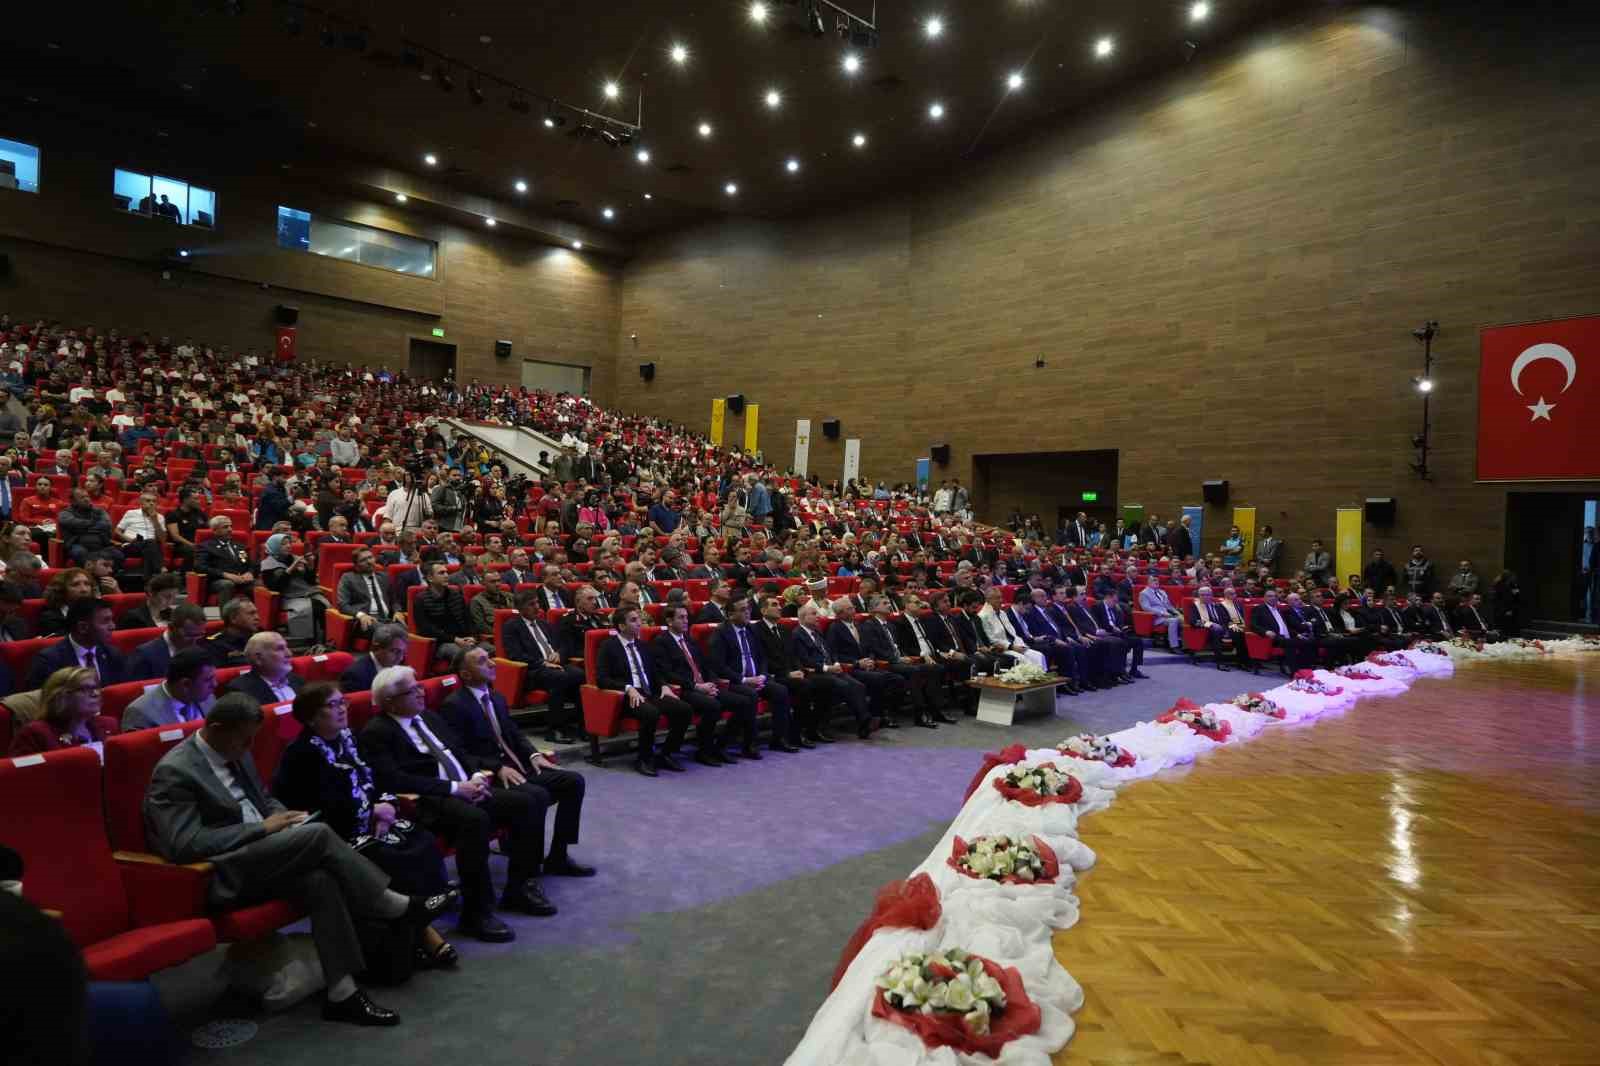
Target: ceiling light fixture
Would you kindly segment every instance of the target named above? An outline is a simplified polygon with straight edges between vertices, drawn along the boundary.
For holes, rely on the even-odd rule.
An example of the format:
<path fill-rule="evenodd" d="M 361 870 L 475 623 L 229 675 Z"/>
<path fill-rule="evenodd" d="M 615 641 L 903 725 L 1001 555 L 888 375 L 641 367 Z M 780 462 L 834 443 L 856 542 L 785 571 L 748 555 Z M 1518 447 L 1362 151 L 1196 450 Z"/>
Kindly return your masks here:
<path fill-rule="evenodd" d="M 679 65 L 683 65 L 687 61 L 689 54 L 687 47 L 681 43 L 676 43 L 671 47 L 670 56 L 673 62 Z"/>
<path fill-rule="evenodd" d="M 862 133 L 857 132 L 852 139 L 852 144 L 857 148 L 861 148 L 865 146 L 867 142 L 866 136 Z"/>
<path fill-rule="evenodd" d="M 607 81 L 603 87 L 603 91 L 606 98 L 613 100 L 617 99 L 620 93 L 620 88 L 616 82 L 612 81 Z"/>
<path fill-rule="evenodd" d="M 782 95 L 777 89 L 769 89 L 765 95 L 765 100 L 766 106 L 770 109 L 776 109 L 780 107 L 782 102 Z"/>
<path fill-rule="evenodd" d="M 725 184 L 724 189 L 725 194 L 729 196 L 735 196 L 738 192 L 738 185 L 734 182 L 731 181 Z"/>
<path fill-rule="evenodd" d="M 757 0 L 750 5 L 749 12 L 749 16 L 753 22 L 760 24 L 764 23 L 768 15 L 768 10 L 767 5 L 759 0 Z"/>
<path fill-rule="evenodd" d="M 554 118 L 550 116 L 546 116 L 543 121 L 544 126 L 548 129 L 554 128 L 557 124 Z"/>
<path fill-rule="evenodd" d="M 643 199 L 648 200 L 653 200 L 653 194 L 647 192 L 643 194 Z"/>
<path fill-rule="evenodd" d="M 928 113 L 930 118 L 937 121 L 943 118 L 945 114 L 945 109 L 943 104 L 939 102 L 935 102 L 929 106 Z"/>
<path fill-rule="evenodd" d="M 1191 22 L 1200 22 L 1206 20 L 1210 13 L 1210 4 L 1202 0 L 1198 0 L 1190 6 L 1189 14 Z"/>
<path fill-rule="evenodd" d="M 602 213 L 603 217 L 608 220 L 614 219 L 615 215 L 614 209 L 608 206 L 608 207 L 603 208 Z"/>
<path fill-rule="evenodd" d="M 575 250 L 582 250 L 583 246 L 583 242 L 580 240 L 575 240 L 571 242 L 571 247 Z"/>
<path fill-rule="evenodd" d="M 701 122 L 698 127 L 698 133 L 703 138 L 709 138 L 713 132 L 713 128 L 709 122 Z"/>
<path fill-rule="evenodd" d="M 438 159 L 433 153 L 426 153 L 423 157 L 423 161 L 426 165 L 431 166 L 437 165 Z"/>
<path fill-rule="evenodd" d="M 860 58 L 852 53 L 847 53 L 843 58 L 842 63 L 842 67 L 845 73 L 850 74 L 855 74 L 860 70 L 861 64 Z"/>
<path fill-rule="evenodd" d="M 1007 87 L 1009 91 L 1016 91 L 1021 89 L 1025 82 L 1023 74 L 1019 71 L 1014 71 L 1007 77 Z"/>
<path fill-rule="evenodd" d="M 926 36 L 931 39 L 940 37 L 944 31 L 944 25 L 942 18 L 935 16 L 927 19 L 924 26 Z"/>
<path fill-rule="evenodd" d="M 519 179 L 515 181 L 514 186 L 515 191 L 519 193 L 526 193 L 528 190 L 528 186 L 525 180 Z"/>
<path fill-rule="evenodd" d="M 484 220 L 486 226 L 493 229 L 497 224 L 496 220 L 492 217 L 486 217 Z"/>
<path fill-rule="evenodd" d="M 796 158 L 790 157 L 785 164 L 785 168 L 790 174 L 797 173 L 800 169 L 800 161 Z"/>
<path fill-rule="evenodd" d="M 637 161 L 641 164 L 648 164 L 651 159 L 651 153 L 646 149 L 641 148 L 637 151 L 636 156 Z"/>
<path fill-rule="evenodd" d="M 1094 48 L 1094 53 L 1097 58 L 1108 58 L 1114 51 L 1115 46 L 1112 37 L 1102 37 L 1096 41 Z"/>
<path fill-rule="evenodd" d="M 402 193 L 396 193 L 394 197 L 396 202 L 402 204 L 406 203 L 408 199 L 406 195 Z"/>

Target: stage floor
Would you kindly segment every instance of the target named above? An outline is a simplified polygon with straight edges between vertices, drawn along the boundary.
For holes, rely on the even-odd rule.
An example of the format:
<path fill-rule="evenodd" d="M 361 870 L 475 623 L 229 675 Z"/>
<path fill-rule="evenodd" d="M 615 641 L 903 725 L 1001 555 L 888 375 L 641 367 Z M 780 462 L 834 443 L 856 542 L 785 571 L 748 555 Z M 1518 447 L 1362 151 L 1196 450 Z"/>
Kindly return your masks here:
<path fill-rule="evenodd" d="M 1444 681 L 1421 681 L 1400 698 L 1364 700 L 1344 716 L 1268 731 L 1247 745 L 1209 753 L 1194 766 L 1124 788 L 1110 809 L 1083 820 L 1080 836 L 1099 854 L 1099 864 L 1079 882 L 1082 920 L 1054 937 L 1057 957 L 1086 990 L 1077 1033 L 1055 1062 L 1075 1064 L 1511 1064 L 1600 1063 L 1600 665 L 1591 660 L 1471 665 Z"/>

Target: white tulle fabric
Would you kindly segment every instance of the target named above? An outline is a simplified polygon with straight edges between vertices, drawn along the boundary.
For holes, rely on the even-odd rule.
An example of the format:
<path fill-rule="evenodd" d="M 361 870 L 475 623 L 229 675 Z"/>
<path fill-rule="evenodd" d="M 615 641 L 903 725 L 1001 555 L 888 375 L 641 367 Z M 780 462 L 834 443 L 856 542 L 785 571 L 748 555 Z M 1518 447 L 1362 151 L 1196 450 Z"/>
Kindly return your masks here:
<path fill-rule="evenodd" d="M 1138 759 L 1133 767 L 1117 768 L 1064 755 L 1051 748 L 1027 750 L 1021 762 L 1027 766 L 1050 761 L 1077 777 L 1085 789 L 1080 802 L 1029 807 L 1006 799 L 990 783 L 1011 766 L 995 767 L 969 798 L 935 848 L 914 873 L 928 873 L 940 895 L 943 916 L 931 930 L 880 929 L 867 942 L 815 1016 L 786 1066 L 1045 1066 L 1075 1032 L 1071 1014 L 1083 1004 L 1083 990 L 1054 958 L 1052 932 L 1072 926 L 1079 919 L 1076 878 L 1095 864 L 1095 853 L 1078 839 L 1079 818 L 1109 806 L 1119 787 L 1187 762 L 1220 745 L 1180 723 L 1145 721 L 1108 736 Z M 902 953 L 960 946 L 1020 971 L 1029 995 L 1042 1011 L 1039 1031 L 1008 1043 L 998 1059 L 957 1053 L 948 1048 L 926 1049 L 917 1034 L 871 1015 L 876 980 Z M 1232 728 L 1227 745 L 1241 744 L 1280 723 L 1301 722 L 1345 711 L 1361 697 L 1398 695 L 1421 677 L 1449 677 L 1460 663 L 1600 653 L 1600 643 L 1576 639 L 1545 642 L 1543 650 L 1509 644 L 1486 645 L 1483 653 L 1450 645 L 1447 657 L 1418 652 L 1391 653 L 1406 665 L 1362 664 L 1379 679 L 1361 682 L 1318 669 L 1316 679 L 1344 691 L 1334 696 L 1297 692 L 1287 683 L 1261 693 L 1286 711 L 1283 720 L 1245 710 L 1226 702 L 1205 707 Z M 965 877 L 947 865 L 954 839 L 1000 834 L 1041 837 L 1059 857 L 1060 875 L 1054 884 L 1010 885 Z"/>

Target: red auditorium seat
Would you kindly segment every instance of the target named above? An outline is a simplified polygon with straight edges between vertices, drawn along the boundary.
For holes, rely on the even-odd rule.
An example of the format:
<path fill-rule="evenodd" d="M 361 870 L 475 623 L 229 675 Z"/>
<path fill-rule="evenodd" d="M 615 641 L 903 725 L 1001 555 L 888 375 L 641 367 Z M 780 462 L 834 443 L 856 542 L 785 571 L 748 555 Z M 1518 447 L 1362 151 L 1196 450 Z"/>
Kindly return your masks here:
<path fill-rule="evenodd" d="M 27 817 L 8 817 L 0 838 L 23 857 L 25 897 L 39 906 L 58 912 L 65 930 L 81 950 L 91 978 L 98 981 L 138 981 L 211 950 L 217 943 L 216 930 L 199 909 L 194 895 L 181 892 L 181 881 L 160 867 L 138 862 L 119 862 L 114 856 L 106 833 L 100 760 L 92 749 L 78 748 L 0 761 L 0 811 L 27 812 Z"/>

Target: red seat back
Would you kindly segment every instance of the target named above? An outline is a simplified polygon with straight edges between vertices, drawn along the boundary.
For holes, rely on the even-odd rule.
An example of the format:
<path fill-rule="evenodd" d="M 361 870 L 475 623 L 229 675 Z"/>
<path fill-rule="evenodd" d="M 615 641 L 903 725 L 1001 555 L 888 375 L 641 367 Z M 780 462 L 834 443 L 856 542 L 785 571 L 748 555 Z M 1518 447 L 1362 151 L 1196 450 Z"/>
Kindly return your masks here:
<path fill-rule="evenodd" d="M 202 725 L 200 720 L 179 725 L 139 730 L 108 738 L 104 746 L 105 761 L 104 770 L 105 822 L 113 849 L 148 852 L 142 810 L 143 801 L 155 766 L 165 754 Z"/>

